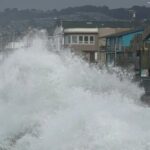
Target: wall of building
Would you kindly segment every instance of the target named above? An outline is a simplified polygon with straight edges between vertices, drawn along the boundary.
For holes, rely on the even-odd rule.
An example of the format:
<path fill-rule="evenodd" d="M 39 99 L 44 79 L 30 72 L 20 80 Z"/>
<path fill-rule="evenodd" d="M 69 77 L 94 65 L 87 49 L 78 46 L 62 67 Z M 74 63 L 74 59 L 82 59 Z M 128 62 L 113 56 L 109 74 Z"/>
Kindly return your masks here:
<path fill-rule="evenodd" d="M 111 53 L 107 53 L 107 63 L 112 63 L 114 60 L 114 64 L 118 65 L 122 65 L 127 66 L 129 61 L 131 61 L 126 59 L 130 59 L 131 56 L 133 60 L 136 57 L 131 55 L 136 55 L 130 52 L 126 52 L 128 51 L 126 50 L 130 48 L 129 47 L 131 43 L 131 42 L 137 34 L 138 35 L 142 33 L 142 31 L 138 31 L 138 32 L 129 33 L 124 35 L 125 34 L 118 36 L 108 37 L 107 40 L 107 51 Z M 129 54 L 127 54 L 128 56 L 126 57 L 126 53 L 127 53 Z"/>
<path fill-rule="evenodd" d="M 76 32 L 72 33 L 74 32 L 68 33 L 69 32 L 65 33 L 64 34 L 64 39 L 67 39 L 65 40 L 64 41 L 64 46 L 71 49 L 71 51 L 78 55 L 83 56 L 81 57 L 85 57 L 85 61 L 86 60 L 89 62 L 93 62 L 97 60 L 93 60 L 95 56 L 95 52 L 99 51 L 98 50 L 98 32 L 97 35 L 94 31 L 94 33 L 89 32 L 91 33 L 80 33 L 76 31 Z M 75 42 L 73 42 L 73 38 L 76 37 L 77 39 L 77 41 Z M 82 42 L 80 39 L 80 37 L 83 37 L 83 40 Z M 92 43 L 91 38 L 92 36 L 94 40 Z M 85 37 L 87 38 L 88 36 L 88 41 L 84 39 Z M 70 39 L 68 43 L 68 38 Z"/>
<path fill-rule="evenodd" d="M 106 36 L 117 33 L 127 31 L 131 29 L 129 28 L 99 28 L 99 35 L 98 44 L 99 48 L 98 57 L 98 63 L 102 64 L 102 65 L 106 64 L 106 40 L 105 36 Z M 114 44 L 114 43 L 115 42 L 110 43 L 112 44 L 112 48 Z"/>

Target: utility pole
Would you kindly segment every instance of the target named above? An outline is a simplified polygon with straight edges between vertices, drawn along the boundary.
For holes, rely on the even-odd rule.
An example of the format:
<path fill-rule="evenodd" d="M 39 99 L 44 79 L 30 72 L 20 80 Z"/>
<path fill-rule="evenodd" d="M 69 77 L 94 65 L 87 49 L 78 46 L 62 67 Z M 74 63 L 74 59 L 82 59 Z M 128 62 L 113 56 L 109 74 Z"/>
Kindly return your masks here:
<path fill-rule="evenodd" d="M 136 16 L 136 11 L 132 9 L 128 10 L 129 12 L 129 19 L 131 23 L 133 23 L 134 28 L 136 26 L 135 22 Z"/>

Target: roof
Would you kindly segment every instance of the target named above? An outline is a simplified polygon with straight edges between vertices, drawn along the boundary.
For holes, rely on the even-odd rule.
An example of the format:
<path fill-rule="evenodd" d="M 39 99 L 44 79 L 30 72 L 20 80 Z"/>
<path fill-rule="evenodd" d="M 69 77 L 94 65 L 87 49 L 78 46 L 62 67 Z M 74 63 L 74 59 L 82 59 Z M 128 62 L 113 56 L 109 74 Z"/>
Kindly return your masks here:
<path fill-rule="evenodd" d="M 69 29 L 64 29 L 64 33 L 98 33 L 98 28 L 67 28 Z"/>
<path fill-rule="evenodd" d="M 104 38 L 108 38 L 119 37 L 123 36 L 134 33 L 139 32 L 141 32 L 145 30 L 142 28 L 138 29 L 132 29 L 128 31 L 118 32 L 120 33 L 115 33 L 110 35 L 104 36 Z"/>
<path fill-rule="evenodd" d="M 59 24 L 57 25 L 62 25 L 64 29 L 67 28 L 95 28 L 108 27 L 112 27 L 114 28 L 119 27 L 123 28 L 121 27 L 129 28 L 127 27 L 132 27 L 133 25 L 131 22 L 127 21 L 61 21 L 57 23 Z"/>

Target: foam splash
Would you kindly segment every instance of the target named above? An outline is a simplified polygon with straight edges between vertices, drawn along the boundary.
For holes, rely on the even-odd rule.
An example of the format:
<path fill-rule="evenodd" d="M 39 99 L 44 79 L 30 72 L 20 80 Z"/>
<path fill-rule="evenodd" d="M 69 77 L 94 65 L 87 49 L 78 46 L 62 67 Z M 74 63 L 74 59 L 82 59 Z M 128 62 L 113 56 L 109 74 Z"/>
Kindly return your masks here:
<path fill-rule="evenodd" d="M 150 150 L 150 109 L 139 104 L 141 95 L 144 93 L 143 89 L 139 88 L 137 84 L 133 83 L 128 78 L 119 79 L 116 73 L 109 74 L 105 69 L 99 70 L 95 67 L 91 67 L 81 59 L 67 51 L 62 51 L 59 53 L 55 53 L 53 49 L 49 52 L 46 35 L 41 38 L 39 34 L 34 37 L 33 35 L 31 44 L 26 48 L 20 48 L 8 57 L 0 66 L 0 149 L 5 150 L 90 150 Z"/>

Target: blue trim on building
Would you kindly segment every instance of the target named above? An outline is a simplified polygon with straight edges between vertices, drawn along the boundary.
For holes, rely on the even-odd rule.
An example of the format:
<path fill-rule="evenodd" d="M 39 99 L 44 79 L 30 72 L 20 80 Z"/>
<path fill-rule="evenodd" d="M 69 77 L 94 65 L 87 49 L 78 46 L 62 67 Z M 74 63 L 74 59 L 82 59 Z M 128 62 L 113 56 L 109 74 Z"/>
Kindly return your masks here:
<path fill-rule="evenodd" d="M 106 41 L 106 46 L 107 60 L 107 64 L 112 63 L 115 65 L 117 57 L 118 57 L 119 54 L 119 58 L 122 52 L 122 55 L 125 51 L 125 49 L 129 47 L 131 42 L 136 35 L 141 34 L 143 33 L 144 29 L 137 29 L 135 30 L 131 30 L 126 32 L 122 32 L 115 34 L 110 35 L 105 37 L 107 42 Z"/>

